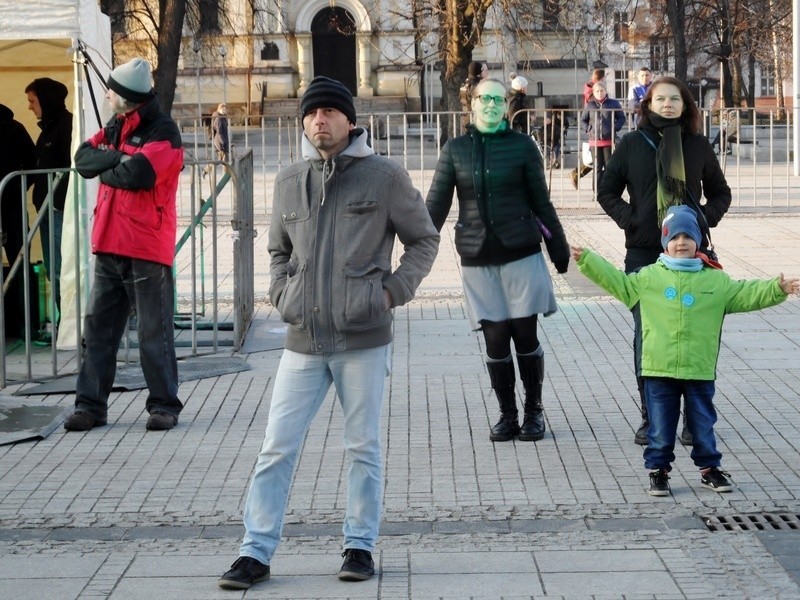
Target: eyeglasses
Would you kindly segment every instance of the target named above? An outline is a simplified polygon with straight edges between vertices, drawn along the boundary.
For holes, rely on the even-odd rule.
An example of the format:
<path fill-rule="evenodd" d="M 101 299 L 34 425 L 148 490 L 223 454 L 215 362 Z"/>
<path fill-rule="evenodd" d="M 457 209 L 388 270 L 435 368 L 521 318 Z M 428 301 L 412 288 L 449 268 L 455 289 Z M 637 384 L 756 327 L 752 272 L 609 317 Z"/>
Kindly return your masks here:
<path fill-rule="evenodd" d="M 506 103 L 506 99 L 501 96 L 495 96 L 484 94 L 485 95 L 474 96 L 484 105 L 488 105 L 493 100 L 496 106 L 500 106 Z"/>

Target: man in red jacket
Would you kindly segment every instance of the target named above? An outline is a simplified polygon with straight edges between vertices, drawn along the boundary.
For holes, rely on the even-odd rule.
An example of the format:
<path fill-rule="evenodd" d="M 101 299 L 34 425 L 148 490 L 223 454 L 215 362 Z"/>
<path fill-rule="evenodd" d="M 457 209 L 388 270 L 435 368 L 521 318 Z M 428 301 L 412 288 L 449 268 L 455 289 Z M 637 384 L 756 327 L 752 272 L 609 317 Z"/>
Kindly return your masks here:
<path fill-rule="evenodd" d="M 184 158 L 179 129 L 174 121 L 161 110 L 153 89 L 150 64 L 142 59 L 136 58 L 112 70 L 109 77 L 106 98 L 115 115 L 106 126 L 81 145 L 75 156 L 75 167 L 84 178 L 100 177 L 91 241 L 95 261 L 94 282 L 84 324 L 83 360 L 77 383 L 75 410 L 63 424 L 68 431 L 84 431 L 107 424 L 107 401 L 114 381 L 117 351 L 132 307 L 135 312 L 142 370 L 149 390 L 146 406 L 149 415 L 147 430 L 168 430 L 175 426 L 183 406 L 177 395 L 178 388 L 173 319 L 174 285 L 172 273 L 176 227 L 175 195 Z"/>

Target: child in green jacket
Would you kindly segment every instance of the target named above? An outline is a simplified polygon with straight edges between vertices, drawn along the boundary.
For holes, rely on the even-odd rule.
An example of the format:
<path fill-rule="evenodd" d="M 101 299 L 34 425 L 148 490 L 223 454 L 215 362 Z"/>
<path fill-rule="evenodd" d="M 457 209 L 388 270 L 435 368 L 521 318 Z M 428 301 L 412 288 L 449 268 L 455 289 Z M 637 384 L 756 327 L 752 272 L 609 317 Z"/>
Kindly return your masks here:
<path fill-rule="evenodd" d="M 644 451 L 645 468 L 650 469 L 650 495 L 665 496 L 670 494 L 669 479 L 680 412 L 680 397 L 685 396 L 687 423 L 694 440 L 691 457 L 701 471 L 701 484 L 716 492 L 732 491 L 729 475 L 720 469 L 721 453 L 717 450 L 713 427 L 717 418 L 713 403 L 717 361 L 723 321 L 726 314 L 758 310 L 779 304 L 790 294 L 800 292 L 800 279 L 781 276 L 768 280 L 734 280 L 697 250 L 702 238 L 695 211 L 686 205 L 669 207 L 663 222 L 661 243 L 664 250 L 657 262 L 627 275 L 590 250 L 573 246 L 572 255 L 582 273 L 631 309 L 639 302 L 642 319 L 642 375 L 645 379 L 645 395 L 650 421 L 647 446 Z"/>

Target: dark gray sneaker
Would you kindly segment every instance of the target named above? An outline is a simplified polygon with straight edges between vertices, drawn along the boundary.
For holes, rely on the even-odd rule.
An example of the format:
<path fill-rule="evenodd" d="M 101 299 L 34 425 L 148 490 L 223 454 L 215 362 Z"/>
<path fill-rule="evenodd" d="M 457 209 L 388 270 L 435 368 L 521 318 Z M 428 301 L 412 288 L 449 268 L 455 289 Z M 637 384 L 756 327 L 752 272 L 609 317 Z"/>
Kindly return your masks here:
<path fill-rule="evenodd" d="M 343 581 L 362 581 L 370 579 L 374 574 L 374 563 L 370 552 L 362 549 L 345 549 L 342 554 L 344 561 L 337 578 Z"/>
<path fill-rule="evenodd" d="M 719 493 L 730 492 L 732 491 L 733 487 L 727 478 L 731 475 L 716 467 L 714 467 L 707 470 L 705 473 L 701 471 L 701 485 Z"/>
<path fill-rule="evenodd" d="M 176 416 L 161 411 L 157 411 L 150 414 L 146 424 L 146 429 L 152 431 L 164 431 L 172 429 L 176 425 L 178 420 Z"/>
<path fill-rule="evenodd" d="M 222 575 L 218 582 L 220 588 L 233 590 L 241 590 L 248 589 L 254 584 L 263 581 L 268 580 L 270 576 L 270 567 L 250 557 L 240 557 L 232 564 L 231 569 Z"/>
<path fill-rule="evenodd" d="M 648 491 L 649 495 L 661 497 L 669 496 L 671 492 L 669 485 L 669 476 L 667 470 L 662 468 L 663 469 L 652 470 L 649 475 L 650 479 L 650 487 Z"/>

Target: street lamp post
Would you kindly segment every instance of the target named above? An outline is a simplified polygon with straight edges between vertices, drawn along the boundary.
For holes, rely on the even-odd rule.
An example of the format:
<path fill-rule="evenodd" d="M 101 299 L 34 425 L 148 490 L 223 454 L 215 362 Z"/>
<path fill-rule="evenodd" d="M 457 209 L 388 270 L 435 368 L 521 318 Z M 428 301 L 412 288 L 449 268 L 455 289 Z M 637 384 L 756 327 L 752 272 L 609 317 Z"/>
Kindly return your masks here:
<path fill-rule="evenodd" d="M 200 74 L 200 69 L 201 57 L 200 53 L 202 46 L 200 40 L 194 38 L 192 47 L 196 57 L 196 75 L 197 97 L 197 108 L 198 112 L 197 116 L 198 122 L 197 132 L 202 129 L 202 106 L 201 97 Z"/>
<path fill-rule="evenodd" d="M 222 59 L 222 74 L 223 96 L 223 103 L 227 104 L 226 83 L 226 60 L 227 50 L 224 45 L 220 45 L 218 50 L 220 55 Z"/>
<path fill-rule="evenodd" d="M 626 62 L 627 54 L 629 48 L 628 43 L 623 41 L 620 45 L 620 47 L 622 54 L 623 73 L 622 88 L 622 97 L 624 101 L 627 97 L 627 91 L 628 75 Z"/>
<path fill-rule="evenodd" d="M 573 64 L 574 74 L 575 104 L 575 108 L 581 110 L 582 106 L 579 102 L 579 91 L 578 72 L 577 61 L 578 63 L 577 52 L 578 45 L 577 38 L 577 25 L 573 23 Z"/>
<path fill-rule="evenodd" d="M 703 99 L 703 87 L 707 85 L 708 81 L 704 78 L 699 81 L 699 107 L 702 112 L 704 102 Z"/>
<path fill-rule="evenodd" d="M 701 78 L 699 82 L 699 109 L 701 116 L 703 124 L 704 132 L 707 136 L 709 128 L 710 130 L 710 125 L 707 121 L 704 113 L 703 106 L 704 105 L 703 90 L 704 86 L 707 86 L 708 82 L 705 78 Z"/>
<path fill-rule="evenodd" d="M 425 104 L 424 109 L 426 114 L 425 119 L 426 123 L 433 123 L 433 78 L 435 57 L 435 51 L 432 42 L 427 38 L 422 40 L 421 47 L 423 54 L 423 75 L 424 79 L 423 86 L 423 91 L 425 98 Z"/>

